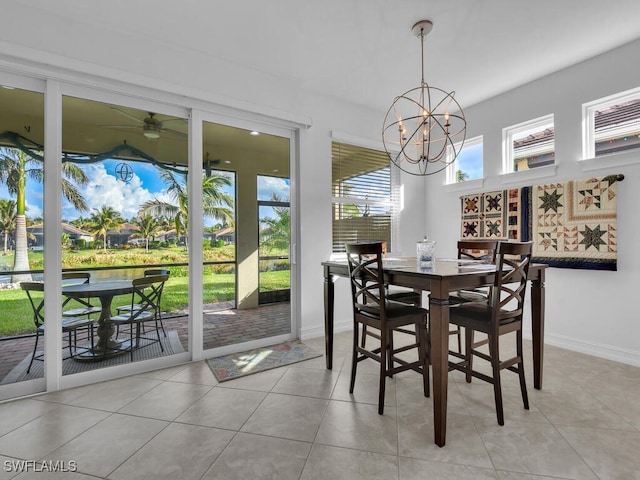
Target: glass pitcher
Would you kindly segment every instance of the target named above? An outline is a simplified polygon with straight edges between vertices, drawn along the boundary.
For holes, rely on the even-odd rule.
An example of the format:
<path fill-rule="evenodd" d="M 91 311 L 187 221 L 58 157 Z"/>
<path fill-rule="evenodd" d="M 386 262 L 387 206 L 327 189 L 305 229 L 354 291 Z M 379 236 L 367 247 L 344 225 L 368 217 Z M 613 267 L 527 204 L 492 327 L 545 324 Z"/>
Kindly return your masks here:
<path fill-rule="evenodd" d="M 416 245 L 416 249 L 417 265 L 420 267 L 431 267 L 434 261 L 435 241 L 430 241 L 426 236 L 422 241 L 418 241 Z"/>

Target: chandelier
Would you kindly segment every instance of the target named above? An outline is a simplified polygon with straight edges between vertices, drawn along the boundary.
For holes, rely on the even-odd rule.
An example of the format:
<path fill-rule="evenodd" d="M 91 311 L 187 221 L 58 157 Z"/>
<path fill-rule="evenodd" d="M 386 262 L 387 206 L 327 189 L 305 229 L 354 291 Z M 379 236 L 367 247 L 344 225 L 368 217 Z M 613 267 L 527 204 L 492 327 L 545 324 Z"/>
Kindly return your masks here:
<path fill-rule="evenodd" d="M 412 33 L 421 40 L 422 79 L 419 87 L 414 88 L 395 98 L 384 119 L 382 138 L 385 150 L 394 164 L 402 170 L 413 175 L 431 175 L 441 171 L 454 161 L 462 148 L 466 133 L 466 120 L 461 107 L 454 97 L 455 91 L 447 92 L 439 88 L 430 86 L 424 80 L 424 39 L 434 26 L 430 20 L 421 20 L 412 27 Z"/>

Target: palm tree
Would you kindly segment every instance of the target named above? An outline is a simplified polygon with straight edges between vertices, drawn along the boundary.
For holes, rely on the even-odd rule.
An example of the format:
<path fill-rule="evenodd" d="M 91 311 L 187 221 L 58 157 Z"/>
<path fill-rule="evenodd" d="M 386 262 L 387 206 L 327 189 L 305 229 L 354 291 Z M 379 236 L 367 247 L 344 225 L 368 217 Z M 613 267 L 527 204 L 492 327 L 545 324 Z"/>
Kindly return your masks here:
<path fill-rule="evenodd" d="M 158 232 L 162 225 L 161 220 L 154 217 L 150 215 L 143 215 L 145 214 L 139 216 L 131 222 L 136 227 L 137 235 L 145 239 L 145 243 L 146 251 L 148 254 L 149 246 L 149 238 L 154 236 Z"/>
<path fill-rule="evenodd" d="M 461 182 L 466 181 L 469 177 L 469 175 L 461 170 L 457 170 L 456 173 L 456 182 Z"/>
<path fill-rule="evenodd" d="M 111 207 L 103 205 L 100 209 L 94 208 L 95 213 L 91 214 L 89 228 L 94 235 L 103 237 L 103 250 L 106 255 L 107 243 L 107 235 L 108 231 L 116 229 L 122 225 L 124 221 L 120 214 Z"/>
<path fill-rule="evenodd" d="M 10 233 L 14 231 L 16 227 L 16 202 L 9 199 L 0 199 L 0 229 L 4 235 L 4 252 L 8 252 L 8 240 Z"/>
<path fill-rule="evenodd" d="M 290 208 L 282 206 L 273 206 L 275 217 L 265 217 L 260 220 L 260 239 L 261 247 L 273 250 L 288 250 L 290 242 Z M 271 201 L 276 202 L 282 201 L 276 194 L 272 194 Z"/>
<path fill-rule="evenodd" d="M 139 211 L 139 215 L 151 215 L 157 217 L 164 217 L 171 220 L 178 237 L 188 231 L 188 198 L 186 186 L 186 175 L 181 175 L 162 169 L 159 173 L 160 178 L 167 186 L 167 193 L 174 199 L 172 204 L 158 199 L 150 200 L 142 204 Z M 232 197 L 223 191 L 224 186 L 232 186 L 229 178 L 221 174 L 215 174 L 203 177 L 203 210 L 204 216 L 227 222 L 233 222 L 233 213 L 231 208 L 233 204 Z"/>
<path fill-rule="evenodd" d="M 9 193 L 16 196 L 16 218 L 15 251 L 13 271 L 29 271 L 27 235 L 26 224 L 26 192 L 27 178 L 42 183 L 44 177 L 43 164 L 43 157 L 38 155 L 29 156 L 24 151 L 12 148 L 0 148 L 0 181 L 5 183 Z M 82 169 L 70 162 L 62 162 L 62 194 L 78 211 L 87 211 L 88 207 L 85 200 L 77 189 L 75 185 L 86 185 L 88 179 Z M 31 275 L 12 275 L 12 282 L 27 281 L 31 279 Z"/>

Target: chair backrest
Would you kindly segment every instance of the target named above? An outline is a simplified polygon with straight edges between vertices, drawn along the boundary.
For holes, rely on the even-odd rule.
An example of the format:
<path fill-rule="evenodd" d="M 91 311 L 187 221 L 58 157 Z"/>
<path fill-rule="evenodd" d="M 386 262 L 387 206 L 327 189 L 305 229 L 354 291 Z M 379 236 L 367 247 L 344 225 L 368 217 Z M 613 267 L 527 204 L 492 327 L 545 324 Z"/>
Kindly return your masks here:
<path fill-rule="evenodd" d="M 496 254 L 497 273 L 491 294 L 490 304 L 492 308 L 492 320 L 495 324 L 511 319 L 517 319 L 522 317 L 526 291 L 526 286 L 532 251 L 532 242 L 499 242 Z"/>
<path fill-rule="evenodd" d="M 382 259 L 383 251 L 382 242 L 373 242 L 371 243 L 353 243 L 345 245 L 347 256 L 354 313 L 360 313 L 378 316 L 384 321 L 385 315 L 385 290 Z"/>
<path fill-rule="evenodd" d="M 64 285 L 79 284 L 85 283 L 89 283 L 91 275 L 90 272 L 82 271 L 62 272 L 61 277 Z"/>
<path fill-rule="evenodd" d="M 458 259 L 479 260 L 485 260 L 494 263 L 495 261 L 498 241 L 494 240 L 461 240 L 457 242 L 458 255 Z"/>
<path fill-rule="evenodd" d="M 160 313 L 160 303 L 165 282 L 170 277 L 167 275 L 154 275 L 134 279 L 132 282 L 133 288 L 131 299 L 131 315 L 133 320 L 145 312 L 152 312 L 156 315 Z"/>
<path fill-rule="evenodd" d="M 170 275 L 170 271 L 167 269 L 148 269 L 144 271 L 144 276 L 169 275 Z"/>
<path fill-rule="evenodd" d="M 44 295 L 35 294 L 34 292 L 40 292 L 44 293 L 44 282 L 33 282 L 25 281 L 20 283 L 21 289 L 25 291 L 31 305 L 33 313 L 33 319 L 36 329 L 44 324 Z"/>

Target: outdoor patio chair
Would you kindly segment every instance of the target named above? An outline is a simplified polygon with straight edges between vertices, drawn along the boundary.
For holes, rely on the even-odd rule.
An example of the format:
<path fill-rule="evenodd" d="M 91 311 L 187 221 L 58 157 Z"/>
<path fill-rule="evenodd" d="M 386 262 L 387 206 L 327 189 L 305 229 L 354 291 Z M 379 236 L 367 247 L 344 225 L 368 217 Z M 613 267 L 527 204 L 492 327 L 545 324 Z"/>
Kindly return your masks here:
<path fill-rule="evenodd" d="M 92 305 L 90 299 L 76 298 L 66 297 L 62 305 L 63 311 L 62 313 L 63 317 L 80 317 L 85 316 L 89 317 L 94 314 L 99 314 L 102 310 L 100 306 Z M 62 281 L 63 285 L 71 285 L 83 283 L 89 283 L 91 275 L 90 272 L 62 272 Z M 70 306 L 74 308 L 65 309 L 67 306 Z"/>
<path fill-rule="evenodd" d="M 132 280 L 133 288 L 129 310 L 110 318 L 109 322 L 115 325 L 120 333 L 122 327 L 128 326 L 129 343 L 123 348 L 130 351 L 132 361 L 135 349 L 151 345 L 158 342 L 162 351 L 164 350 L 160 336 L 162 317 L 160 305 L 163 288 L 170 275 L 151 275 Z M 155 338 L 147 335 L 140 327 L 146 323 L 153 323 L 155 332 Z M 143 346 L 140 341 L 146 341 Z"/>
<path fill-rule="evenodd" d="M 143 272 L 145 277 L 149 276 L 164 275 L 170 276 L 170 270 L 166 269 L 148 269 Z M 116 308 L 117 314 L 122 314 L 131 311 L 131 309 L 136 309 L 140 307 L 140 304 L 132 305 L 126 304 L 128 305 L 117 306 Z M 166 332 L 162 321 L 162 317 L 159 310 L 160 326 L 164 336 L 166 337 Z M 161 308 L 161 298 L 158 298 L 158 308 Z M 144 323 L 142 327 L 144 333 Z"/>
<path fill-rule="evenodd" d="M 63 358 L 63 360 L 74 356 L 80 353 L 93 350 L 94 345 L 93 320 L 85 316 L 86 317 L 63 317 L 61 321 L 61 327 L 63 332 L 68 334 L 68 345 L 64 348 L 69 350 L 69 356 Z M 37 354 L 38 345 L 40 336 L 44 333 L 45 324 L 44 307 L 44 282 L 21 282 L 20 286 L 26 293 L 33 311 L 33 319 L 36 329 L 34 348 L 31 360 L 27 369 L 27 373 L 29 373 L 34 360 L 43 360 L 43 354 Z M 90 341 L 90 346 L 82 347 L 78 347 L 78 332 L 86 331 L 86 339 Z"/>

